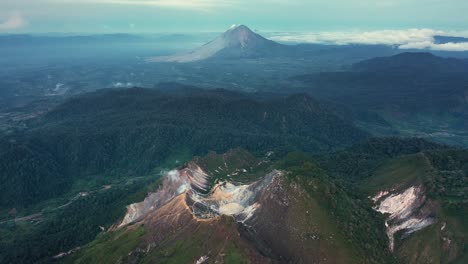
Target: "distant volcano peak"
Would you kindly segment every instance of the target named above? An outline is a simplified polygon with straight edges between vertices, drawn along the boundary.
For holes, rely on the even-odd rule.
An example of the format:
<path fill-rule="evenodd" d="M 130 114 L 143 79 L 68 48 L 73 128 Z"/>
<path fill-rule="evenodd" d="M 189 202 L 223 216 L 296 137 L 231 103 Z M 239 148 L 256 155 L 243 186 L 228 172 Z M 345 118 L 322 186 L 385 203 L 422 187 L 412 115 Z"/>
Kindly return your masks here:
<path fill-rule="evenodd" d="M 253 33 L 253 31 L 248 27 L 244 25 L 240 24 L 239 25 L 235 24 L 231 26 L 225 33 L 225 34 L 231 32 L 246 32 Z"/>
<path fill-rule="evenodd" d="M 242 28 L 243 27 L 248 29 L 248 27 L 244 25 L 240 24 L 234 24 L 228 29 L 231 30 L 239 28 Z"/>
<path fill-rule="evenodd" d="M 152 58 L 148 61 L 157 62 L 180 62 L 178 63 L 191 62 L 205 60 L 211 58 L 238 58 L 257 57 L 274 54 L 282 45 L 267 39 L 254 32 L 248 27 L 244 25 L 232 25 L 229 29 L 214 40 L 206 44 L 201 47 L 186 53 L 170 56 Z"/>
<path fill-rule="evenodd" d="M 251 44 L 254 44 L 254 42 L 263 41 L 267 41 L 266 39 L 259 35 L 255 33 L 249 28 L 247 26 L 241 25 L 233 25 L 230 29 L 225 32 L 221 37 L 225 41 L 227 46 L 231 46 L 233 45 L 240 44 L 240 46 L 244 48 Z"/>

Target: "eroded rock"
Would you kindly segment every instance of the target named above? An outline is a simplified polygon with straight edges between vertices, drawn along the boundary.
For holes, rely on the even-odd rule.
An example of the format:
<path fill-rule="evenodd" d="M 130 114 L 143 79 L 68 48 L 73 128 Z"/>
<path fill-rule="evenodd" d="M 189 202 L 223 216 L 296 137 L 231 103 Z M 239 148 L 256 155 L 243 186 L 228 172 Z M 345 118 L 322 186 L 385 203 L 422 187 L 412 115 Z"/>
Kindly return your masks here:
<path fill-rule="evenodd" d="M 432 215 L 431 205 L 430 201 L 427 201 L 423 186 L 412 186 L 400 192 L 390 191 L 382 191 L 375 195 L 372 199 L 376 205 L 373 209 L 387 216 L 386 225 L 387 234 L 390 242 L 390 250 L 393 251 L 395 242 L 394 236 L 399 231 L 404 230 L 406 236 L 424 228 L 434 223 L 435 219 Z"/>

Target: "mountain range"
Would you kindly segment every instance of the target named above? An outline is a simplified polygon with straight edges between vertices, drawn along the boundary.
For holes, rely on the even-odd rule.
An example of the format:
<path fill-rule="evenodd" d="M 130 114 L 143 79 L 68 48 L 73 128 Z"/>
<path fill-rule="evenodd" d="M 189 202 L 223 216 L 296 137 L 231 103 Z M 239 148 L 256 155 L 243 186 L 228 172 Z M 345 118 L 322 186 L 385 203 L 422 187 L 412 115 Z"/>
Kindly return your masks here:
<path fill-rule="evenodd" d="M 428 73 L 453 72 L 457 72 L 464 73 L 468 72 L 468 64 L 463 60 L 452 58 L 442 58 L 426 52 L 407 52 L 388 57 L 380 57 L 360 62 L 353 65 L 351 70 L 365 72 L 381 72 L 386 73 L 390 72 L 413 73 Z"/>
<path fill-rule="evenodd" d="M 48 59 L 41 69 L 24 62 L 24 75 L 8 63 L 1 80 L 0 117 L 0 263 L 214 263 L 445 263 L 468 263 L 468 186 L 468 69 L 466 60 L 442 57 L 426 52 L 403 52 L 388 46 L 331 46 L 308 44 L 289 46 L 270 41 L 242 25 L 234 26 L 211 42 L 190 52 L 152 58 L 142 62 L 158 43 L 150 43 L 147 53 L 131 53 L 131 61 L 119 58 L 127 44 L 141 41 L 129 35 L 112 35 L 58 39 L 57 43 L 71 42 L 85 44 L 100 43 L 105 50 L 111 49 L 108 43 L 124 41 L 116 49 L 118 60 L 103 68 L 94 65 L 95 57 L 62 71 Z M 29 36 L 11 37 L 9 50 L 15 50 L 15 43 L 29 42 Z M 158 41 L 181 42 L 185 36 L 169 34 Z M 457 40 L 438 37 L 440 42 Z M 56 53 L 57 47 L 44 45 Z"/>
<path fill-rule="evenodd" d="M 354 64 L 345 71 L 314 73 L 290 78 L 293 82 L 289 87 L 297 86 L 296 91 L 305 92 L 321 100 L 327 100 L 350 108 L 358 111 L 357 118 L 364 122 L 364 126 L 371 127 L 374 133 L 384 133 L 398 131 L 411 135 L 423 136 L 436 139 L 445 143 L 467 145 L 466 133 L 468 126 L 468 102 L 467 98 L 468 68 L 465 60 L 439 57 L 428 53 L 404 53 L 393 56 L 370 59 Z M 369 115 L 361 113 L 370 111 L 377 114 L 387 122 L 386 128 L 381 126 L 382 122 L 376 126 L 369 124 L 364 118 Z"/>
<path fill-rule="evenodd" d="M 434 259 L 446 263 L 466 259 L 464 251 L 466 211 L 465 187 L 467 151 L 418 139 L 373 138 L 327 105 L 304 94 L 289 95 L 247 94 L 223 90 L 208 90 L 168 83 L 156 89 L 108 89 L 73 97 L 26 123 L 28 129 L 13 131 L 1 138 L 0 177 L 1 181 L 0 263 L 48 263 L 54 261 L 61 263 L 143 263 L 147 262 L 170 263 L 302 263 L 419 263 Z"/>
<path fill-rule="evenodd" d="M 23 207 L 66 191 L 78 176 L 107 173 L 128 172 L 132 174 L 147 173 L 153 168 L 162 165 L 173 153 L 186 152 L 191 155 L 205 153 L 210 150 L 221 152 L 240 146 L 258 154 L 272 149 L 286 151 L 298 148 L 305 151 L 318 152 L 337 148 L 348 145 L 355 141 L 364 140 L 368 135 L 306 95 L 302 95 L 265 99 L 252 99 L 244 94 L 221 90 L 204 90 L 183 87 L 164 92 L 146 89 L 103 90 L 95 93 L 78 96 L 69 100 L 31 122 L 27 133 L 14 133 L 0 140 L 2 161 L 0 177 L 5 183 L 1 188 L 1 205 Z M 51 182 L 46 185 L 32 184 L 43 179 Z M 22 186 L 17 189 L 10 186 Z M 28 172 L 36 170 L 33 175 Z M 61 179 L 54 181 L 55 176 Z"/>
<path fill-rule="evenodd" d="M 419 140 L 374 139 L 320 159 L 320 164 L 302 153 L 291 153 L 277 164 L 267 157 L 258 159 L 246 151 L 238 149 L 222 154 L 211 153 L 203 157 L 198 157 L 163 177 L 159 186 L 142 201 L 128 206 L 126 215 L 108 232 L 65 260 L 76 263 L 87 263 L 99 260 L 111 263 L 120 259 L 124 262 L 197 263 L 249 263 L 415 263 L 463 261 L 467 257 L 463 250 L 466 231 L 462 224 L 466 219 L 465 195 L 460 177 L 466 177 L 464 162 L 468 156 L 466 151 L 454 150 Z M 346 173 L 355 175 L 356 192 L 350 194 Z M 345 158 L 349 163 L 340 162 L 338 167 L 327 167 L 338 162 L 338 158 Z M 362 170 L 356 170 L 353 165 L 358 162 L 364 162 Z M 454 160 L 450 167 L 445 164 L 446 158 Z M 108 254 L 106 248 L 114 248 L 113 252 Z"/>

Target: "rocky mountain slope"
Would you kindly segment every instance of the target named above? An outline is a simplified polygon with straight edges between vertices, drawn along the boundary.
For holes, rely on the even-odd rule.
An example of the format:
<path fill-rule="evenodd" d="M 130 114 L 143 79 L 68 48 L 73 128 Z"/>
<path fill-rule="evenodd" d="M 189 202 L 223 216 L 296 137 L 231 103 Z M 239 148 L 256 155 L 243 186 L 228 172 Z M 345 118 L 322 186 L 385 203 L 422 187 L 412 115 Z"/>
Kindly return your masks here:
<path fill-rule="evenodd" d="M 53 261 L 80 263 L 359 263 L 464 263 L 466 259 L 466 203 L 467 151 L 433 143 L 422 139 L 378 138 L 366 140 L 368 136 L 323 104 L 304 94 L 277 96 L 261 94 L 249 95 L 221 90 L 202 90 L 191 87 L 173 87 L 164 91 L 142 89 L 105 90 L 72 98 L 48 112 L 27 122 L 28 130 L 13 131 L 0 139 L 0 167 L 2 204 L 0 208 L 0 263 L 49 263 Z M 366 141 L 348 148 L 353 142 Z"/>
<path fill-rule="evenodd" d="M 135 208 L 149 208 L 140 204 L 129 205 L 126 217 L 116 223 L 114 231 L 108 232 L 66 260 L 81 263 L 99 260 L 112 262 L 118 260 L 131 263 L 144 263 L 154 261 L 169 263 L 180 261 L 186 263 L 230 263 L 234 258 L 236 263 L 462 263 L 466 260 L 466 238 L 468 233 L 464 225 L 466 221 L 466 186 L 468 151 L 454 150 L 417 140 L 389 139 L 373 140 L 354 148 L 349 154 L 357 163 L 364 155 L 369 160 L 374 160 L 356 171 L 355 179 L 351 181 L 334 169 L 327 169 L 327 163 L 322 163 L 323 170 L 309 157 L 300 153 L 291 153 L 280 162 L 273 162 L 266 158 L 258 160 L 245 151 L 235 150 L 222 155 L 212 154 L 202 158 L 197 158 L 178 170 L 169 172 L 160 187 L 141 203 L 154 205 L 130 222 L 125 220 L 135 215 Z M 131 247 L 123 247 L 117 237 L 123 236 L 136 237 Z M 117 248 L 120 253 L 112 256 L 112 261 L 101 253 L 104 248 Z M 343 157 L 343 153 L 332 155 L 332 159 Z"/>
<path fill-rule="evenodd" d="M 468 206 L 466 189 L 468 154 L 467 150 L 455 150 L 442 146 L 438 147 L 432 144 L 427 144 L 420 140 L 383 139 L 370 141 L 346 151 L 331 155 L 322 165 L 327 168 L 336 177 L 348 181 L 371 200 L 372 209 L 384 216 L 386 232 L 389 243 L 388 247 L 398 259 L 399 263 L 464 263 L 468 257 L 465 250 L 466 246 L 467 231 L 465 227 Z M 334 167 L 335 161 L 338 157 L 341 166 Z"/>
<path fill-rule="evenodd" d="M 404 156 L 385 162 L 367 181 L 367 185 L 371 193 L 373 193 L 374 209 L 385 215 L 387 232 L 390 243 L 390 248 L 404 263 L 461 263 L 467 259 L 465 247 L 467 237 L 466 228 L 463 227 L 467 220 L 467 206 L 466 183 L 467 175 L 466 164 L 468 156 L 466 151 L 437 151 Z"/>
<path fill-rule="evenodd" d="M 38 263 L 47 262 L 57 254 L 67 252 L 92 240 L 98 233 L 108 229 L 115 221 L 125 213 L 125 205 L 142 201 L 163 168 L 177 168 L 195 155 L 204 155 L 211 151 L 222 153 L 236 147 L 242 147 L 259 156 L 274 150 L 272 155 L 280 157 L 289 151 L 297 149 L 313 152 L 342 148 L 369 136 L 333 113 L 323 104 L 304 94 L 292 96 L 275 96 L 249 95 L 221 90 L 202 90 L 191 87 L 163 92 L 145 89 L 104 90 L 71 98 L 36 117 L 24 122 L 25 129 L 12 130 L 0 137 L 0 202 L 0 262 L 14 263 L 31 262 Z M 206 171 L 211 179 L 226 178 L 227 174 L 215 169 Z M 239 174 L 237 180 L 249 185 L 258 178 L 241 177 L 240 171 L 232 171 L 230 175 Z M 210 164 L 215 163 L 222 167 L 223 161 L 214 157 L 200 162 L 211 168 Z M 206 191 L 210 191 L 216 183 L 210 181 Z M 135 208 L 151 208 L 144 204 Z M 270 172 L 262 171 L 263 176 Z"/>
<path fill-rule="evenodd" d="M 79 197 L 55 210 L 58 218 L 52 218 L 47 212 L 33 220 L 39 227 L 46 226 L 51 239 L 60 243 L 63 232 L 73 228 L 72 213 L 78 218 L 79 244 L 66 243 L 63 247 L 50 247 L 48 238 L 40 242 L 54 253 L 49 256 L 35 259 L 37 263 L 56 262 L 63 263 L 303 263 L 464 263 L 467 231 L 465 227 L 467 211 L 466 183 L 468 158 L 466 150 L 453 149 L 419 139 L 382 138 L 370 140 L 347 149 L 325 155 L 310 156 L 300 152 L 292 152 L 284 156 L 271 152 L 256 156 L 243 149 L 235 149 L 222 154 L 211 153 L 194 158 L 170 171 L 163 172 L 161 177 L 153 175 L 152 180 L 142 191 L 130 181 L 103 187 L 92 192 L 81 193 Z M 88 228 L 98 230 L 98 236 L 92 242 L 84 236 Z M 34 248 L 35 236 L 28 236 L 23 245 L 25 249 Z M 30 220 L 20 222 L 18 218 L 18 231 L 25 232 Z M 0 249 L 5 248 L 9 236 L 2 236 Z M 17 260 L 31 260 L 31 255 L 16 256 Z M 5 233 L 5 224 L 1 223 L 0 232 Z M 92 219 L 106 215 L 105 221 Z M 115 208 L 122 209 L 121 213 L 114 213 Z M 0 254 L 7 261 L 9 256 Z"/>
<path fill-rule="evenodd" d="M 283 169 L 295 162 L 303 163 L 292 158 L 285 162 L 281 170 L 273 169 L 269 158 L 257 159 L 247 152 L 240 150 L 235 150 L 221 155 L 212 154 L 201 159 L 197 159 L 176 170 L 168 172 L 158 189 L 148 195 L 146 199 L 140 203 L 129 205 L 126 216 L 110 231 L 65 260 L 77 263 L 86 263 L 98 261 L 108 263 L 119 261 L 129 263 L 145 263 L 149 262 L 168 263 L 283 263 L 287 262 L 310 263 L 359 263 L 366 262 L 375 263 L 392 262 L 385 245 L 384 233 L 372 231 L 367 234 L 361 234 L 377 245 L 382 243 L 382 248 L 377 251 L 368 251 L 359 243 L 351 243 L 355 238 L 339 223 L 340 217 L 319 198 L 328 188 L 332 188 L 333 195 L 346 197 L 345 193 L 328 181 L 326 176 L 317 171 L 300 172 L 299 168 L 290 167 L 289 171 Z M 369 221 L 353 226 L 358 230 L 370 223 L 379 223 L 378 219 L 373 216 L 371 211 L 359 207 L 349 198 L 342 200 L 335 196 L 338 202 L 360 214 Z M 206 166 L 202 163 L 222 158 L 223 162 L 220 166 Z M 214 178 L 207 171 L 217 171 L 226 178 Z M 109 254 L 103 250 L 113 247 L 115 254 Z M 133 241 L 122 241 L 119 237 L 132 237 Z"/>

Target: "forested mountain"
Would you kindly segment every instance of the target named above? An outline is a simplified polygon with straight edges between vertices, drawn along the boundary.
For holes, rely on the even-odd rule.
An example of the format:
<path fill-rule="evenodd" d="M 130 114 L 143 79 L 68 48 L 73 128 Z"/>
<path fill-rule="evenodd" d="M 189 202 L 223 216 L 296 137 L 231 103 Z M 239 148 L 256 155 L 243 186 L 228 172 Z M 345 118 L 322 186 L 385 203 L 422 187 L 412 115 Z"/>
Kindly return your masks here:
<path fill-rule="evenodd" d="M 153 194 L 149 194 L 143 203 L 158 205 L 146 210 L 143 205 L 136 204 L 128 209 L 127 216 L 139 215 L 116 230 L 105 234 L 65 260 L 69 262 L 84 263 L 97 261 L 112 262 L 118 259 L 128 262 L 143 263 L 150 260 L 168 263 L 174 259 L 186 263 L 203 259 L 224 262 L 234 259 L 238 262 L 270 263 L 275 262 L 312 262 L 319 259 L 337 263 L 425 263 L 435 260 L 440 263 L 463 263 L 467 256 L 464 245 L 468 233 L 463 224 L 467 221 L 466 187 L 468 151 L 449 148 L 419 139 L 380 138 L 370 140 L 338 152 L 312 157 L 304 153 L 294 152 L 274 162 L 269 159 L 258 160 L 247 152 L 239 149 L 221 155 L 213 154 L 195 159 L 186 166 L 170 173 L 165 183 Z M 192 185 L 187 192 L 174 194 L 170 188 L 177 188 L 186 176 Z M 199 186 L 211 186 L 206 196 L 198 197 Z M 167 216 L 170 211 L 178 215 L 176 224 Z M 171 194 L 175 196 L 166 203 L 159 203 Z M 106 248 L 114 248 L 113 254 L 103 254 Z M 231 211 L 227 207 L 240 209 Z M 208 182 L 218 182 L 214 186 Z M 225 216 L 217 216 L 223 211 Z"/>
<path fill-rule="evenodd" d="M 309 263 L 320 260 L 341 263 L 393 263 L 394 259 L 388 249 L 381 219 L 364 203 L 351 196 L 337 184 L 306 155 L 293 152 L 276 164 L 268 159 L 257 159 L 246 151 L 234 150 L 224 154 L 212 154 L 194 160 L 187 165 L 169 173 L 164 183 L 142 202 L 129 208 L 125 219 L 137 215 L 131 222 L 126 222 L 117 229 L 100 236 L 75 254 L 65 259 L 65 262 L 86 263 L 99 261 L 109 263 L 120 259 L 124 262 L 190 263 L 205 259 L 208 263 L 223 262 L 243 263 L 300 262 Z M 199 197 L 200 187 L 207 187 L 208 182 L 217 182 L 205 196 Z M 182 193 L 172 192 L 189 179 L 188 190 Z M 104 253 L 106 248 L 115 248 L 111 254 Z M 151 209 L 145 209 L 144 204 L 152 204 Z M 177 222 L 172 217 L 168 215 L 177 215 Z"/>
<path fill-rule="evenodd" d="M 468 151 L 439 145 L 419 139 L 378 138 L 370 140 L 341 151 L 324 156 L 317 157 L 318 163 L 336 179 L 346 185 L 348 190 L 358 196 L 368 196 L 372 201 L 374 210 L 382 213 L 385 217 L 387 233 L 390 247 L 398 259 L 398 263 L 428 263 L 434 261 L 438 263 L 464 263 L 468 257 L 465 247 L 468 233 L 465 224 L 468 220 L 466 182 L 468 175 Z"/>
<path fill-rule="evenodd" d="M 306 261 L 325 259 L 339 263 L 418 263 L 430 259 L 438 259 L 442 264 L 466 259 L 462 246 L 467 234 L 462 225 L 466 220 L 466 202 L 467 152 L 419 139 L 373 138 L 335 152 L 310 154 L 298 152 L 283 155 L 282 144 L 270 145 L 268 149 L 275 152 L 257 151 L 255 155 L 239 148 L 223 154 L 210 153 L 178 166 L 177 170 L 163 173 L 162 179 L 154 176 L 140 180 L 136 169 L 132 174 L 128 168 L 141 165 L 136 158 L 128 162 L 129 167 L 119 164 L 124 170 L 120 173 L 101 167 L 94 167 L 82 156 L 78 156 L 83 167 L 95 171 L 91 176 L 82 174 L 69 174 L 70 181 L 97 181 L 96 190 L 82 193 L 65 204 L 14 222 L 2 222 L 0 226 L 2 261 L 48 263 L 54 259 L 67 263 L 111 263 L 118 261 L 137 263 L 156 260 L 166 264 L 175 261 L 191 263 L 206 257 L 214 261 L 254 261 L 258 263 Z M 145 109 L 158 98 L 164 96 L 176 101 L 182 98 L 195 100 L 196 94 L 203 94 L 203 98 L 215 97 L 218 101 L 226 95 L 223 90 L 165 93 L 140 89 L 102 91 L 73 99 L 45 116 L 35 124 L 35 132 L 66 127 L 75 122 L 81 126 L 93 119 L 91 114 L 108 113 L 116 107 L 127 114 L 132 109 Z M 21 164 L 24 149 L 9 146 L 20 154 L 9 159 L 9 163 L 17 164 L 17 168 L 31 170 L 14 176 L 26 181 L 17 184 L 24 187 L 32 179 L 21 176 L 37 172 L 36 186 L 46 186 L 41 191 L 67 187 L 53 178 L 67 175 L 60 171 L 54 174 L 40 173 L 58 170 L 53 167 L 43 167 L 68 160 L 60 160 L 53 164 L 44 160 L 35 161 L 35 151 L 42 151 L 38 146 L 24 144 L 29 147 L 31 166 Z M 407 207 L 412 218 L 397 216 L 410 225 L 401 227 L 377 209 L 386 201 L 413 192 L 414 196 Z M 113 123 L 118 128 L 130 119 L 116 119 L 92 123 L 81 133 L 96 133 Z M 280 101 L 295 102 L 294 108 L 300 108 L 305 96 L 253 101 L 261 105 Z M 223 98 L 228 100 L 253 100 L 239 94 Z M 120 179 L 124 182 L 98 187 L 110 178 Z M 70 106 L 86 106 L 81 113 L 67 112 Z M 108 101 L 97 100 L 103 94 L 114 100 Z M 123 206 L 134 203 L 124 215 Z M 63 164 L 69 166 L 75 162 L 71 159 Z M 418 221 L 422 227 L 415 226 L 412 221 Z M 46 198 L 39 192 L 36 199 Z M 159 108 L 163 117 L 168 117 L 163 110 Z M 398 232 L 385 225 L 385 221 Z M 99 233 L 95 240 L 86 245 Z M 124 156 L 131 158 L 131 152 Z"/>
<path fill-rule="evenodd" d="M 106 72 L 84 67 L 78 72 L 72 69 L 58 79 L 40 70 L 25 79 L 29 90 L 40 89 L 48 93 L 19 93 L 15 86 L 4 85 L 5 98 L 0 99 L 0 263 L 368 263 L 465 263 L 468 259 L 466 251 L 468 151 L 459 146 L 468 146 L 468 68 L 466 60 L 438 57 L 428 53 L 404 53 L 389 57 L 379 57 L 353 64 L 349 63 L 374 53 L 393 54 L 397 51 L 389 46 L 325 46 L 315 44 L 288 46 L 265 39 L 244 26 L 235 26 L 215 40 L 192 52 L 158 58 L 160 63 L 140 62 L 119 67 L 116 80 Z M 74 90 L 61 81 L 76 78 L 76 87 L 82 87 L 82 76 L 92 73 L 114 88 L 94 91 L 96 84 Z M 91 40 L 97 42 L 120 40 L 128 43 L 139 40 L 130 35 L 105 35 Z M 128 88 L 144 78 L 152 89 Z M 195 87 L 194 83 L 202 83 L 206 89 Z M 174 76 L 185 84 L 175 84 Z M 88 38 L 73 40 L 85 43 Z"/>
<path fill-rule="evenodd" d="M 350 122 L 339 118 L 309 96 L 300 95 L 264 100 L 251 99 L 244 95 L 220 90 L 209 91 L 195 90 L 184 92 L 163 93 L 155 90 L 129 89 L 125 90 L 104 90 L 73 98 L 41 117 L 31 122 L 28 131 L 11 134 L 1 139 L 1 165 L 2 195 L 1 206 L 28 206 L 41 200 L 65 192 L 79 176 L 107 173 L 111 175 L 120 174 L 137 175 L 148 172 L 164 163 L 166 159 L 175 153 L 203 154 L 210 150 L 221 152 L 236 147 L 242 147 L 261 154 L 269 151 L 284 152 L 290 150 L 300 150 L 314 152 L 335 149 L 366 138 L 367 134 L 354 127 Z"/>
<path fill-rule="evenodd" d="M 125 205 L 143 199 L 147 191 L 157 189 L 160 169 L 177 167 L 196 155 L 203 155 L 211 151 L 223 152 L 233 148 L 242 147 L 260 156 L 282 157 L 287 151 L 300 150 L 315 153 L 342 148 L 367 138 L 368 134 L 354 127 L 349 120 L 345 120 L 332 113 L 327 106 L 304 94 L 289 96 L 249 95 L 223 90 L 204 90 L 165 83 L 163 90 L 135 89 L 109 89 L 73 97 L 44 113 L 25 121 L 24 128 L 11 131 L 0 138 L 0 178 L 3 183 L 1 187 L 0 226 L 0 262 L 14 263 L 31 262 L 50 262 L 55 255 L 71 250 L 92 240 L 96 234 L 111 227 L 124 213 Z M 208 156 L 202 164 L 209 164 L 213 162 L 212 156 Z M 223 173 L 211 171 L 223 178 Z"/>
<path fill-rule="evenodd" d="M 468 264 L 468 30 L 468 0 L 395 1 L 287 0 L 83 0 L 0 0 L 0 264 L 457 264 Z"/>
<path fill-rule="evenodd" d="M 352 147 L 323 155 L 316 156 L 316 158 L 322 168 L 333 173 L 333 175 L 339 178 L 344 178 L 350 182 L 359 182 L 365 179 L 371 175 L 372 171 L 382 164 L 383 161 L 404 155 L 408 155 L 426 151 L 445 149 L 450 149 L 450 147 L 431 142 L 423 139 L 413 138 L 383 137 L 385 138 L 372 138 L 361 143 L 353 145 Z"/>
<path fill-rule="evenodd" d="M 348 107 L 356 111 L 375 113 L 385 120 L 386 125 L 378 124 L 365 119 L 369 114 L 359 114 L 355 116 L 362 121 L 364 127 L 373 133 L 382 134 L 389 134 L 395 131 L 406 136 L 416 136 L 434 139 L 444 143 L 462 145 L 466 146 L 468 142 L 468 136 L 466 132 L 468 128 L 468 102 L 467 98 L 468 90 L 468 69 L 464 60 L 437 57 L 426 53 L 404 53 L 392 57 L 378 58 L 362 62 L 355 65 L 349 70 L 341 72 L 328 72 L 305 75 L 293 78 L 292 86 L 296 86 L 296 91 L 304 91 L 313 96 L 323 100 L 328 100 Z"/>
<path fill-rule="evenodd" d="M 409 73 L 407 72 L 426 73 L 453 72 L 468 72 L 468 64 L 464 61 L 460 59 L 450 58 L 444 58 L 436 56 L 430 53 L 422 52 L 407 52 L 388 57 L 379 57 L 357 63 L 352 66 L 352 70 L 366 72 L 379 72 L 386 73 L 390 72 Z"/>
<path fill-rule="evenodd" d="M 350 71 L 320 73 L 300 76 L 293 78 L 305 84 L 304 90 L 315 96 L 357 107 L 367 108 L 404 113 L 411 113 L 424 111 L 429 112 L 440 112 L 445 111 L 457 113 L 466 113 L 467 103 L 465 96 L 468 80 L 468 65 L 463 60 L 442 58 L 426 53 L 404 53 L 395 56 L 364 61 L 354 65 Z"/>

